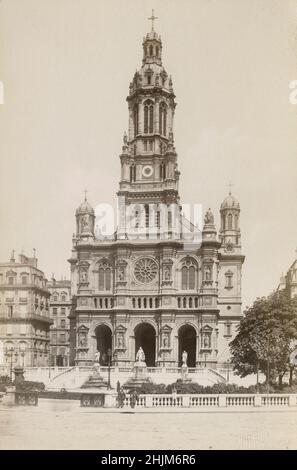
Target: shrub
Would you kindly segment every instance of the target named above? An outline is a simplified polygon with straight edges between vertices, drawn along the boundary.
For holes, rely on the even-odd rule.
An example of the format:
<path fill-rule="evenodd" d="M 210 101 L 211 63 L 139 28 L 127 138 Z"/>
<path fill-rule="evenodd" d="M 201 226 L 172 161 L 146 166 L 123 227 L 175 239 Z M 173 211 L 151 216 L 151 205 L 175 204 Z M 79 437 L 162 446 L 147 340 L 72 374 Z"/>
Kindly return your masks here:
<path fill-rule="evenodd" d="M 166 385 L 164 384 L 157 384 L 150 382 L 144 382 L 141 386 L 141 387 L 136 390 L 141 394 L 163 394 L 168 393 L 166 390 Z"/>
<path fill-rule="evenodd" d="M 6 392 L 6 387 L 10 385 L 12 383 L 9 376 L 5 375 L 6 376 L 0 376 L 0 392 Z"/>
<path fill-rule="evenodd" d="M 22 381 L 24 382 L 19 382 L 16 386 L 17 391 L 20 392 L 20 391 L 25 392 L 31 392 L 35 391 L 39 392 L 44 390 L 46 388 L 45 387 L 44 383 L 40 382 L 30 381 Z"/>

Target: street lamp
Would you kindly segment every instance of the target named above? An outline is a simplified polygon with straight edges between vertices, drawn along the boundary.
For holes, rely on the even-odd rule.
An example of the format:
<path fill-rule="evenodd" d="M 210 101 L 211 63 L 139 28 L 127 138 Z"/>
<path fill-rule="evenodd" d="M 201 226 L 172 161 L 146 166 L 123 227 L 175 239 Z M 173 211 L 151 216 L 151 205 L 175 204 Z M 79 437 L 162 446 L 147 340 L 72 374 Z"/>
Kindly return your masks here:
<path fill-rule="evenodd" d="M 107 387 L 109 391 L 111 389 L 110 376 L 111 359 L 112 355 L 112 350 L 110 348 L 107 350 L 108 364 L 108 382 Z"/>
<path fill-rule="evenodd" d="M 12 371 L 13 359 L 14 347 L 10 347 L 12 348 L 6 348 L 6 350 L 5 354 L 7 358 L 10 358 L 10 379 L 12 382 Z"/>
<path fill-rule="evenodd" d="M 230 359 L 228 359 L 227 362 L 227 383 L 229 383 L 229 374 L 230 370 L 229 372 Z"/>
<path fill-rule="evenodd" d="M 205 368 L 206 368 L 207 354 L 207 353 L 204 354 L 205 364 Z"/>

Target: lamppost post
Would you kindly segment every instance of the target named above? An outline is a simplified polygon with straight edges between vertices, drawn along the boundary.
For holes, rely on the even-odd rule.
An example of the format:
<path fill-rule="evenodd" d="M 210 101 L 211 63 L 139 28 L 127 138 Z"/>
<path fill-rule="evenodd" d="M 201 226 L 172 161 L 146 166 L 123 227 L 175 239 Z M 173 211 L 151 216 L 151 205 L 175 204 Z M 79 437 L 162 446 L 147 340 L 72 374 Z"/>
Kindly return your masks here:
<path fill-rule="evenodd" d="M 205 368 L 206 368 L 207 354 L 207 353 L 204 354 L 205 364 Z"/>
<path fill-rule="evenodd" d="M 111 360 L 112 352 L 110 348 L 107 350 L 108 362 L 108 382 L 107 387 L 109 391 L 111 387 L 110 378 L 110 374 Z"/>
<path fill-rule="evenodd" d="M 230 379 L 229 375 L 229 371 L 230 359 L 228 359 L 227 362 L 227 383 L 229 383 L 229 377 Z"/>

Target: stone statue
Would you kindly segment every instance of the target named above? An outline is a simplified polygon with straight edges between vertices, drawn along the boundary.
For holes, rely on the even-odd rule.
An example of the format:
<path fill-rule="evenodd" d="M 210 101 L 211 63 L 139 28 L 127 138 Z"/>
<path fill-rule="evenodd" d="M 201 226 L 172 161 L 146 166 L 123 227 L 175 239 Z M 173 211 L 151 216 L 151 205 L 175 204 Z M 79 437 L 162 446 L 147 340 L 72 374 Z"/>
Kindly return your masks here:
<path fill-rule="evenodd" d="M 205 348 L 209 348 L 210 346 L 210 337 L 209 335 L 205 335 L 204 338 L 204 346 Z"/>
<path fill-rule="evenodd" d="M 186 351 L 183 351 L 182 356 L 182 366 L 187 366 L 187 362 L 188 354 Z"/>
<path fill-rule="evenodd" d="M 82 283 L 86 283 L 87 281 L 87 272 L 85 271 L 81 271 L 80 276 L 81 281 Z"/>
<path fill-rule="evenodd" d="M 164 272 L 164 276 L 165 280 L 169 280 L 170 278 L 170 267 L 168 266 L 166 266 Z"/>
<path fill-rule="evenodd" d="M 205 276 L 205 280 L 207 281 L 210 281 L 211 279 L 211 270 L 209 266 L 205 266 L 204 272 Z"/>
<path fill-rule="evenodd" d="M 87 340 L 86 333 L 82 332 L 83 333 L 80 333 L 79 343 L 80 347 L 85 347 L 87 344 Z"/>
<path fill-rule="evenodd" d="M 97 350 L 95 354 L 95 363 L 98 363 L 99 365 L 100 359 L 100 352 Z"/>
<path fill-rule="evenodd" d="M 120 266 L 122 267 L 119 267 L 118 274 L 119 281 L 124 281 L 125 276 L 125 272 L 124 267 Z"/>
<path fill-rule="evenodd" d="M 140 347 L 137 352 L 136 357 L 136 361 L 139 362 L 145 362 L 145 355 L 143 350 L 142 347 Z"/>
<path fill-rule="evenodd" d="M 89 223 L 89 219 L 88 215 L 86 215 L 82 218 L 81 223 L 81 225 L 82 231 L 86 231 L 89 230 L 90 226 Z"/>
<path fill-rule="evenodd" d="M 212 212 L 210 208 L 209 208 L 206 213 L 205 216 L 204 220 L 205 224 L 209 224 L 213 225 L 214 223 L 214 217 Z"/>
<path fill-rule="evenodd" d="M 122 334 L 119 334 L 118 337 L 117 342 L 117 346 L 120 348 L 124 347 L 124 339 Z"/>
<path fill-rule="evenodd" d="M 169 339 L 167 333 L 165 336 L 164 334 L 163 343 L 163 347 L 167 348 L 168 346 L 169 348 Z"/>

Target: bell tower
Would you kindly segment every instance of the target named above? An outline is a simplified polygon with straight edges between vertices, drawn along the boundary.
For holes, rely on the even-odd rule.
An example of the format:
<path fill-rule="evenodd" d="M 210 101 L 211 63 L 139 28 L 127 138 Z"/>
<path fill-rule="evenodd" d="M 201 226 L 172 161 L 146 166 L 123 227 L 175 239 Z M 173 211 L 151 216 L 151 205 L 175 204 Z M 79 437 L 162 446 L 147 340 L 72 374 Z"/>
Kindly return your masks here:
<path fill-rule="evenodd" d="M 125 208 L 132 205 L 152 206 L 156 208 L 153 222 L 146 214 L 144 224 L 151 225 L 158 222 L 158 206 L 176 206 L 176 212 L 179 218 L 179 197 L 178 190 L 179 172 L 177 166 L 177 155 L 174 144 L 173 123 L 176 104 L 172 81 L 162 64 L 162 44 L 160 36 L 154 31 L 153 22 L 156 18 L 153 13 L 152 18 L 152 30 L 143 38 L 143 58 L 141 68 L 135 72 L 133 79 L 129 87 L 129 94 L 127 98 L 129 117 L 129 123 L 128 136 L 125 132 L 122 152 L 120 156 L 121 164 L 121 176 L 118 194 Z"/>

